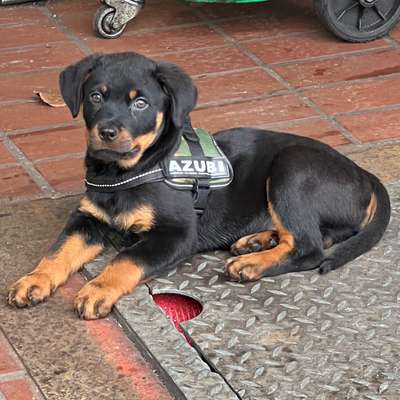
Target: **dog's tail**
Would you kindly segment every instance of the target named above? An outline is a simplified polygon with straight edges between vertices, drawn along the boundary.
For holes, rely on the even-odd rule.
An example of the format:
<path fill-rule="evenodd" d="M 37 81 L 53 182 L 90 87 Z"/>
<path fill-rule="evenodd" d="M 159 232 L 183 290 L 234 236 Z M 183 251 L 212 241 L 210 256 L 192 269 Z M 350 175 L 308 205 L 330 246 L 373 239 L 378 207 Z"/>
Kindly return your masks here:
<path fill-rule="evenodd" d="M 327 258 L 321 263 L 319 273 L 325 273 L 338 268 L 363 254 L 372 248 L 376 244 L 377 244 L 383 235 L 389 222 L 391 213 L 390 198 L 384 186 L 377 178 L 373 177 L 373 191 L 376 197 L 376 210 L 372 219 L 360 232 L 346 240 L 334 246 L 333 248 L 326 250 Z"/>

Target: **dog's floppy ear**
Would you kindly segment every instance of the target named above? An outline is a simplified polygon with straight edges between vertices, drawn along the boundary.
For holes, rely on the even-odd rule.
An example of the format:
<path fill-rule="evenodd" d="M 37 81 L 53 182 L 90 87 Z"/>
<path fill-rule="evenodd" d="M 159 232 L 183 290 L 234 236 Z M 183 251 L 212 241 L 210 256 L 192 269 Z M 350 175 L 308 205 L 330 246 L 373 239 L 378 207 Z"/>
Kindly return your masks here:
<path fill-rule="evenodd" d="M 61 72 L 59 79 L 59 84 L 61 93 L 64 100 L 71 112 L 74 118 L 79 114 L 80 107 L 83 95 L 82 90 L 83 85 L 97 60 L 102 56 L 95 54 L 87 57 L 75 64 L 69 66 Z"/>
<path fill-rule="evenodd" d="M 157 78 L 161 85 L 170 97 L 171 103 L 171 111 L 172 121 L 175 127 L 179 129 L 183 127 L 187 115 L 192 111 L 196 104 L 197 98 L 197 90 L 189 76 L 177 66 L 170 63 L 161 62 L 157 64 L 156 74 Z"/>

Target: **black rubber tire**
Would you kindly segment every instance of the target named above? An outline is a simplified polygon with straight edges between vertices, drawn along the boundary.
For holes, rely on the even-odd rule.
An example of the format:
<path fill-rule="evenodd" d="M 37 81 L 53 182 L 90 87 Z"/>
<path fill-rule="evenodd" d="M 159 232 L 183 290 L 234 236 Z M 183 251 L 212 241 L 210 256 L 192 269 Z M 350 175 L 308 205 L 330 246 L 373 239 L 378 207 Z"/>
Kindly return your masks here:
<path fill-rule="evenodd" d="M 393 8 L 390 17 L 387 21 L 378 26 L 374 29 L 363 31 L 357 30 L 355 26 L 346 25 L 337 20 L 332 8 L 332 6 L 335 0 L 314 0 L 314 7 L 318 16 L 327 29 L 339 38 L 349 42 L 367 42 L 387 35 L 394 27 L 400 19 L 400 2 L 397 8 Z"/>
<path fill-rule="evenodd" d="M 107 21 L 112 20 L 113 16 L 115 13 L 115 9 L 111 7 L 104 5 L 99 8 L 96 12 L 93 19 L 93 28 L 96 33 L 100 38 L 113 39 L 120 37 L 126 28 L 127 24 L 123 25 L 119 30 L 113 30 L 108 26 Z"/>

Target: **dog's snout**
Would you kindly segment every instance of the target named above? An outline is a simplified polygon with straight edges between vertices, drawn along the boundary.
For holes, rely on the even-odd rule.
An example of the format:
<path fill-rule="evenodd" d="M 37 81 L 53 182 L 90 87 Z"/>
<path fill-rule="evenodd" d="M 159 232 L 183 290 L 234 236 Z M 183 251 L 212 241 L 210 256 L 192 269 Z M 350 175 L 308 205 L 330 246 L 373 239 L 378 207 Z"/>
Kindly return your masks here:
<path fill-rule="evenodd" d="M 118 135 L 118 129 L 115 127 L 111 126 L 107 126 L 105 127 L 99 127 L 99 135 L 102 140 L 107 141 L 112 141 L 116 139 Z"/>

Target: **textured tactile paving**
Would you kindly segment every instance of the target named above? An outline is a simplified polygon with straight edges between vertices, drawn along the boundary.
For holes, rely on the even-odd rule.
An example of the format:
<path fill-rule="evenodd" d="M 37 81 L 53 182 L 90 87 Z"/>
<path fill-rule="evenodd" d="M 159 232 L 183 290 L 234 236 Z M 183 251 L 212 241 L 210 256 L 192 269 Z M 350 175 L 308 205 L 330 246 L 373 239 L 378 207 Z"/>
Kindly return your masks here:
<path fill-rule="evenodd" d="M 152 281 L 148 286 L 153 293 L 176 292 L 191 296 L 202 302 L 204 310 L 198 318 L 181 324 L 212 368 L 225 378 L 226 383 L 215 373 L 211 373 L 195 351 L 180 338 L 169 323 L 155 307 L 145 287 L 120 302 L 117 308 L 189 399 L 205 398 L 226 399 L 271 399 L 275 400 L 304 399 L 320 400 L 347 399 L 396 400 L 400 399 L 400 369 L 398 365 L 400 350 L 400 287 L 400 185 L 391 185 L 391 194 L 393 209 L 391 224 L 379 246 L 347 266 L 323 276 L 314 271 L 263 279 L 255 283 L 243 284 L 226 281 L 223 271 L 223 261 L 227 254 L 219 252 L 197 256 L 165 277 Z"/>

